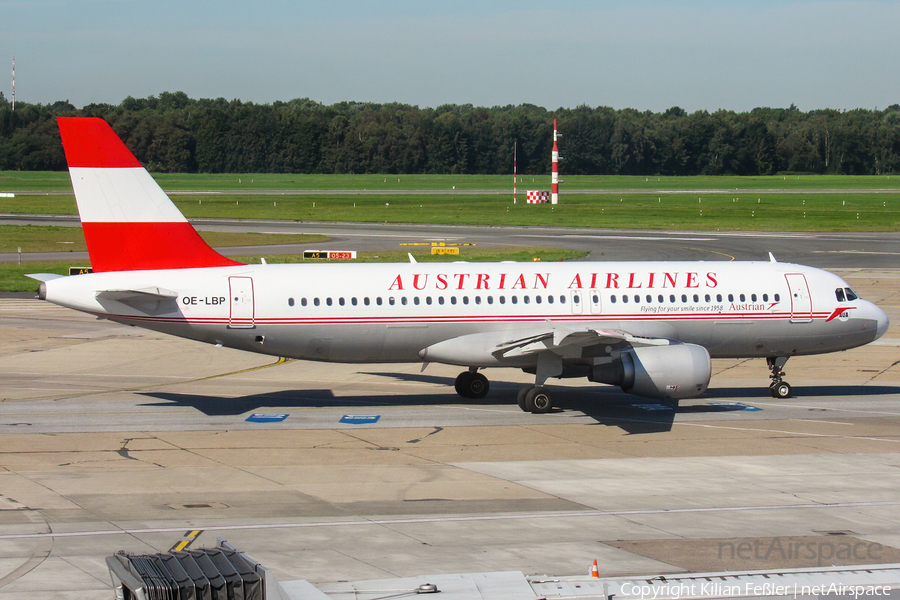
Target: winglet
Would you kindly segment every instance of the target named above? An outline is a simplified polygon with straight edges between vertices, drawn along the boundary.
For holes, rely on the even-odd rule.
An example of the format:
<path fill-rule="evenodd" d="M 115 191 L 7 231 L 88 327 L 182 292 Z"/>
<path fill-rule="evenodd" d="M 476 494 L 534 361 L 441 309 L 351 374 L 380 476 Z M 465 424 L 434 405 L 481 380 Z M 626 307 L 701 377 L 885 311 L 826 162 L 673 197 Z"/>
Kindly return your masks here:
<path fill-rule="evenodd" d="M 410 263 L 415 264 L 417 264 L 417 261 L 411 253 L 408 253 L 408 256 L 410 260 Z"/>
<path fill-rule="evenodd" d="M 774 263 L 777 262 L 772 252 L 768 252 L 768 254 L 770 262 Z"/>

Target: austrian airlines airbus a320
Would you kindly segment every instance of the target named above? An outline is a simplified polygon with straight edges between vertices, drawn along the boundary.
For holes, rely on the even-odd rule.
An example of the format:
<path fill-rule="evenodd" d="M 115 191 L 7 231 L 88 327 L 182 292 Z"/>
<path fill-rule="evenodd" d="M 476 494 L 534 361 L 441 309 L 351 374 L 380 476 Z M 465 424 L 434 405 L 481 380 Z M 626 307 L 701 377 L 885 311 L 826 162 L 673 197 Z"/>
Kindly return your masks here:
<path fill-rule="evenodd" d="M 826 271 L 794 264 L 767 262 L 629 262 L 389 264 L 311 264 L 246 265 L 224 258 L 207 245 L 108 125 L 96 118 L 59 118 L 59 127 L 94 273 L 67 277 L 39 274 L 41 299 L 112 320 L 213 344 L 282 357 L 335 362 L 439 362 L 467 367 L 456 379 L 456 391 L 465 398 L 483 398 L 490 385 L 479 368 L 516 367 L 535 375 L 534 385 L 525 386 L 517 396 L 521 409 L 533 412 L 551 411 L 553 399 L 544 382 L 553 377 L 585 377 L 594 382 L 617 385 L 630 394 L 669 401 L 694 397 L 706 391 L 711 375 L 711 357 L 765 357 L 771 372 L 771 395 L 781 398 L 791 395 L 782 368 L 789 357 L 839 351 L 867 344 L 884 334 L 890 324 L 882 309 L 858 297 L 842 279 Z"/>

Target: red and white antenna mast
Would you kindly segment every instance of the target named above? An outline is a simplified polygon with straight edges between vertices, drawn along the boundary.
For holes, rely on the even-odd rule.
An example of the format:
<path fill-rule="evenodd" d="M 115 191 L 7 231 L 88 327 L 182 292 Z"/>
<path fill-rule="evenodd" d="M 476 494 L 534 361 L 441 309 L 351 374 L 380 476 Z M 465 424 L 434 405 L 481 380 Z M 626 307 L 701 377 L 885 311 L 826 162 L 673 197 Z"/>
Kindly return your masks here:
<path fill-rule="evenodd" d="M 513 200 L 514 204 L 518 201 L 516 200 L 517 196 L 517 139 L 514 143 L 514 158 L 513 173 L 514 177 L 513 186 Z"/>
<path fill-rule="evenodd" d="M 559 156 L 557 140 L 557 121 L 555 118 L 554 123 L 553 137 L 552 160 L 551 185 L 551 204 L 558 204 L 559 195 L 558 192 L 558 185 L 559 181 L 558 176 L 558 160 Z"/>
<path fill-rule="evenodd" d="M 15 111 L 15 59 L 16 58 L 12 57 L 12 110 Z"/>

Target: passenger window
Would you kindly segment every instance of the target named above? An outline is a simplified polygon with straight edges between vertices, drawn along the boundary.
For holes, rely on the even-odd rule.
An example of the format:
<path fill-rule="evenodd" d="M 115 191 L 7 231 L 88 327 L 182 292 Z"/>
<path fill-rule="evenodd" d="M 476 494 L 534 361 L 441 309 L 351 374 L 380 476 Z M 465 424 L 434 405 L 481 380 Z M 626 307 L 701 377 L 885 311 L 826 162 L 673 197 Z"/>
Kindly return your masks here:
<path fill-rule="evenodd" d="M 451 296 L 450 299 L 450 303 L 453 305 L 457 304 L 457 300 L 455 296 Z"/>
<path fill-rule="evenodd" d="M 432 297 L 428 296 L 425 300 L 427 305 L 432 305 Z"/>
<path fill-rule="evenodd" d="M 687 296 L 686 294 L 682 294 L 681 299 L 682 303 L 687 303 Z"/>
<path fill-rule="evenodd" d="M 623 298 L 622 299 L 623 303 L 627 303 L 628 301 L 628 296 L 623 294 Z"/>
<path fill-rule="evenodd" d="M 353 306 L 357 306 L 358 305 L 358 301 L 356 297 L 352 297 L 351 299 L 351 303 Z"/>
<path fill-rule="evenodd" d="M 328 306 L 332 306 L 333 302 L 332 297 L 331 299 L 330 297 L 326 299 L 326 305 Z"/>
<path fill-rule="evenodd" d="M 493 297 L 489 295 L 488 297 L 487 295 L 487 303 L 489 304 L 493 304 Z"/>
<path fill-rule="evenodd" d="M 376 303 L 379 307 L 380 306 L 383 304 L 383 301 L 381 297 L 377 297 L 376 299 Z"/>
<path fill-rule="evenodd" d="M 780 302 L 780 294 L 776 294 L 778 293 L 774 294 L 774 301 L 776 302 Z"/>
<path fill-rule="evenodd" d="M 389 305 L 393 306 L 395 303 L 395 298 L 393 297 L 389 297 L 388 300 Z"/>
<path fill-rule="evenodd" d="M 763 294 L 762 297 L 763 301 L 766 302 L 768 301 L 768 294 Z"/>
<path fill-rule="evenodd" d="M 475 304 L 479 304 L 480 305 L 482 301 L 482 298 L 479 296 L 475 296 L 474 298 Z"/>
<path fill-rule="evenodd" d="M 505 304 L 506 301 L 505 296 L 501 295 L 499 298 L 499 303 L 501 304 Z"/>
<path fill-rule="evenodd" d="M 541 296 L 539 295 L 538 294 L 535 298 L 535 302 L 538 304 L 541 304 L 542 300 Z"/>
<path fill-rule="evenodd" d="M 664 303 L 664 296 L 660 294 L 659 296 L 658 294 L 658 299 L 657 299 L 659 303 Z"/>
<path fill-rule="evenodd" d="M 757 296 L 754 292 L 754 294 L 751 294 L 751 300 L 752 302 L 756 302 L 757 300 Z"/>
<path fill-rule="evenodd" d="M 745 302 L 745 295 L 741 293 L 739 297 L 741 302 Z"/>
<path fill-rule="evenodd" d="M 370 305 L 370 301 L 369 297 L 364 297 L 364 301 L 363 301 L 365 306 L 369 306 Z"/>
<path fill-rule="evenodd" d="M 345 299 L 342 297 L 340 297 L 338 301 L 338 302 L 340 306 L 344 306 L 345 304 Z"/>
<path fill-rule="evenodd" d="M 441 297 L 438 297 L 438 302 L 441 306 L 442 305 L 445 303 L 445 299 L 443 296 L 439 296 Z"/>
<path fill-rule="evenodd" d="M 306 298 L 302 298 L 301 301 L 301 306 L 306 307 L 307 305 L 307 300 Z"/>
<path fill-rule="evenodd" d="M 401 297 L 401 304 L 403 305 L 407 305 L 407 297 L 403 296 L 405 297 Z"/>
<path fill-rule="evenodd" d="M 670 294 L 670 301 L 671 303 L 675 303 L 676 301 L 676 297 L 674 294 Z"/>
<path fill-rule="evenodd" d="M 845 288 L 846 293 L 846 297 L 848 301 L 854 301 L 858 299 L 859 298 L 857 294 L 851 289 L 849 288 Z"/>
<path fill-rule="evenodd" d="M 733 302 L 734 299 L 733 294 L 728 294 L 728 300 L 729 302 Z"/>
<path fill-rule="evenodd" d="M 511 299 L 511 303 L 513 304 L 517 304 L 518 300 L 518 297 L 514 296 L 512 296 Z"/>
<path fill-rule="evenodd" d="M 652 303 L 652 296 L 649 294 L 647 294 L 646 297 L 646 302 L 648 303 Z"/>
<path fill-rule="evenodd" d="M 722 302 L 723 298 L 721 294 L 717 294 L 716 297 L 716 301 L 718 302 Z"/>
<path fill-rule="evenodd" d="M 614 293 L 610 298 L 611 303 L 613 303 L 613 304 L 617 302 L 617 297 Z"/>
<path fill-rule="evenodd" d="M 561 304 L 564 304 L 566 301 L 566 296 L 564 295 L 560 295 L 559 300 Z"/>
<path fill-rule="evenodd" d="M 549 304 L 553 304 L 554 302 L 554 298 L 552 295 L 548 295 L 548 302 Z"/>
<path fill-rule="evenodd" d="M 705 302 L 707 303 L 711 302 L 711 296 L 708 294 L 706 294 L 704 298 Z"/>
<path fill-rule="evenodd" d="M 469 297 L 467 296 L 463 296 L 462 299 L 463 304 L 468 305 L 469 303 Z"/>
<path fill-rule="evenodd" d="M 320 305 L 320 301 L 319 298 L 314 298 L 313 302 L 314 306 L 318 306 Z"/>
<path fill-rule="evenodd" d="M 413 302 L 415 305 L 419 305 L 420 303 L 420 298 L 417 296 L 413 298 Z"/>
<path fill-rule="evenodd" d="M 580 303 L 580 297 L 579 295 L 575 295 L 574 297 L 573 295 L 573 303 L 576 304 Z"/>
<path fill-rule="evenodd" d="M 640 303 L 640 296 L 636 294 L 634 297 L 634 302 L 636 303 Z"/>
<path fill-rule="evenodd" d="M 294 305 L 294 298 L 290 297 L 292 298 L 288 298 L 288 305 L 291 307 L 295 306 Z"/>

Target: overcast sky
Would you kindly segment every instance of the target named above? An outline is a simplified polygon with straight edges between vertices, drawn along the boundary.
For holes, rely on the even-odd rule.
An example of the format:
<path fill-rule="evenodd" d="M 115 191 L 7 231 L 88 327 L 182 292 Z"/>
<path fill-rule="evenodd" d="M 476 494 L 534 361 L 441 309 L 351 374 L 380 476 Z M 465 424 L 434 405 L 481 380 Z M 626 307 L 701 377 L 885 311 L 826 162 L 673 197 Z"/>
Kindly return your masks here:
<path fill-rule="evenodd" d="M 449 103 L 487 106 L 530 103 L 551 109 L 586 105 L 659 111 L 675 105 L 690 111 L 722 108 L 743 111 L 759 106 L 812 108 L 883 108 L 900 100 L 900 1 L 759 1 L 549 0 L 393 0 L 375 1 L 217 0 L 0 0 L 0 56 L 8 68 L 16 57 L 17 100 L 38 103 L 68 100 L 79 107 L 92 102 L 120 103 L 126 96 L 144 97 L 166 91 L 185 91 L 191 98 L 232 98 L 263 103 L 305 97 L 327 104 L 345 100 L 405 103 L 431 107 Z M 0 87 L 9 100 L 9 77 Z"/>

